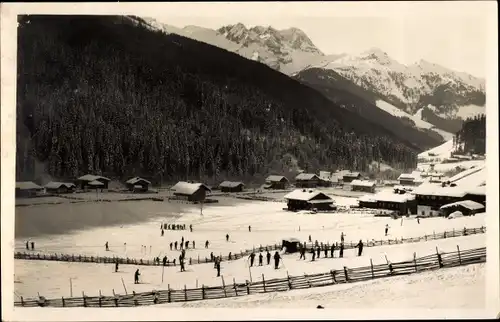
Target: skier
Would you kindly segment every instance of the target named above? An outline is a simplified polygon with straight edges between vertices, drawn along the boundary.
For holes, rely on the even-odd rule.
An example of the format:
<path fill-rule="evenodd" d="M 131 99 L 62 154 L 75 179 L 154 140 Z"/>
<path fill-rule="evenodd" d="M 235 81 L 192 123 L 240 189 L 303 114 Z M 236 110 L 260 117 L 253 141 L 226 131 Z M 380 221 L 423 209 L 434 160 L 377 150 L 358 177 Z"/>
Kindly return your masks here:
<path fill-rule="evenodd" d="M 263 256 L 261 252 L 259 255 L 259 266 L 262 266 L 263 264 Z"/>
<path fill-rule="evenodd" d="M 267 261 L 267 265 L 269 265 L 270 264 L 271 256 L 270 252 L 268 250 L 266 255 Z"/>
<path fill-rule="evenodd" d="M 420 221 L 418 217 L 417 218 L 417 223 L 420 224 Z"/>
<path fill-rule="evenodd" d="M 326 246 L 324 249 L 324 257 L 327 258 L 328 253 L 328 249 Z"/>
<path fill-rule="evenodd" d="M 217 277 L 220 277 L 220 262 L 217 262 L 216 266 L 217 272 Z"/>
<path fill-rule="evenodd" d="M 118 259 L 115 263 L 115 272 L 118 272 L 119 266 L 119 264 Z"/>
<path fill-rule="evenodd" d="M 251 226 L 249 224 L 248 228 L 248 231 L 251 232 Z"/>
<path fill-rule="evenodd" d="M 139 269 L 137 269 L 134 275 L 134 284 L 139 284 L 139 278 L 140 274 Z"/>
<path fill-rule="evenodd" d="M 250 262 L 250 266 L 253 267 L 254 260 L 256 255 L 254 255 L 256 254 L 252 252 L 249 256 Z"/>
<path fill-rule="evenodd" d="M 306 251 L 306 248 L 305 247 L 301 247 L 300 250 L 300 256 L 299 260 L 302 259 L 306 260 L 304 259 L 306 259 L 305 255 Z"/>
<path fill-rule="evenodd" d="M 184 238 L 182 235 L 181 241 L 181 245 L 184 244 Z"/>
<path fill-rule="evenodd" d="M 389 226 L 390 225 L 386 224 L 385 229 L 385 236 L 387 236 L 388 232 Z"/>
<path fill-rule="evenodd" d="M 109 245 L 107 241 L 105 244 L 105 250 L 108 251 L 109 251 Z"/>
<path fill-rule="evenodd" d="M 312 261 L 315 261 L 316 255 L 316 253 L 313 247 L 312 249 L 311 247 Z"/>
<path fill-rule="evenodd" d="M 274 255 L 274 259 L 275 269 L 278 269 L 279 267 L 279 262 L 281 258 L 277 250 Z"/>
<path fill-rule="evenodd" d="M 363 248 L 363 243 L 361 239 L 358 244 L 355 246 L 358 247 L 358 256 L 361 256 Z"/>
<path fill-rule="evenodd" d="M 333 243 L 330 250 L 331 256 L 333 259 L 334 257 L 335 246 Z"/>
<path fill-rule="evenodd" d="M 177 250 L 178 243 L 179 242 L 175 241 L 174 246 L 175 250 Z"/>
<path fill-rule="evenodd" d="M 164 231 L 165 230 L 161 229 L 161 234 L 162 238 L 164 235 Z"/>
<path fill-rule="evenodd" d="M 195 241 L 192 241 L 193 247 L 194 250 L 195 248 Z"/>
<path fill-rule="evenodd" d="M 309 237 L 309 242 L 312 242 L 312 238 L 310 234 Z"/>
<path fill-rule="evenodd" d="M 228 260 L 232 260 L 232 254 L 230 251 L 228 255 Z"/>
<path fill-rule="evenodd" d="M 176 258 L 174 258 L 173 261 L 173 266 L 176 266 Z"/>
<path fill-rule="evenodd" d="M 226 234 L 226 240 L 228 243 L 229 239 L 229 234 Z"/>
<path fill-rule="evenodd" d="M 171 242 L 170 242 L 170 249 L 171 251 L 173 247 L 173 243 Z"/>
<path fill-rule="evenodd" d="M 205 243 L 205 248 L 208 248 L 209 247 L 209 243 L 208 239 Z"/>
<path fill-rule="evenodd" d="M 181 265 L 180 270 L 182 272 L 186 271 L 185 270 L 184 262 L 184 258 L 181 257 L 179 261 L 180 263 L 180 267 Z"/>
<path fill-rule="evenodd" d="M 341 235 L 341 243 L 345 242 L 344 241 L 345 234 L 342 232 Z"/>
<path fill-rule="evenodd" d="M 193 232 L 193 227 L 191 223 L 189 227 L 190 228 L 190 232 Z"/>
<path fill-rule="evenodd" d="M 189 247 L 189 241 L 186 241 L 185 244 L 185 248 L 188 249 Z"/>
<path fill-rule="evenodd" d="M 212 251 L 210 254 L 210 261 L 214 261 L 214 256 Z"/>
<path fill-rule="evenodd" d="M 29 250 L 29 241 L 26 241 L 26 245 L 25 243 L 26 247 L 26 250 Z"/>
<path fill-rule="evenodd" d="M 343 258 L 344 246 L 344 245 L 342 242 L 340 245 L 339 258 Z"/>
<path fill-rule="evenodd" d="M 167 262 L 167 258 L 165 255 L 163 258 L 163 266 L 166 266 Z"/>

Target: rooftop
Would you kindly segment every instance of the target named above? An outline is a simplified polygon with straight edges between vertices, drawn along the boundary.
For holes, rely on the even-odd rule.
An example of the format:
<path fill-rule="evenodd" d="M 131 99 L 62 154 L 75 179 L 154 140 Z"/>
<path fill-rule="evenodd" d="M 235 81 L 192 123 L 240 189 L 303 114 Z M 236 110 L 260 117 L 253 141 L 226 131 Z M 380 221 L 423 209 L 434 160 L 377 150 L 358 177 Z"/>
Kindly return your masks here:
<path fill-rule="evenodd" d="M 242 185 L 244 186 L 244 183 L 240 182 L 224 181 L 218 185 L 221 187 L 234 188 L 239 186 Z"/>
<path fill-rule="evenodd" d="M 16 189 L 25 190 L 31 190 L 42 189 L 44 188 L 31 181 L 23 181 L 21 182 L 16 182 L 16 186 L 15 187 Z"/>
<path fill-rule="evenodd" d="M 480 203 L 469 200 L 462 200 L 464 201 L 460 201 L 452 203 L 445 205 L 444 205 L 439 209 L 444 209 L 451 208 L 457 206 L 462 206 L 470 210 L 476 210 L 485 208 L 485 206 Z"/>
<path fill-rule="evenodd" d="M 366 180 L 353 180 L 351 183 L 352 186 L 372 187 L 374 187 L 376 185 L 375 182 Z"/>
<path fill-rule="evenodd" d="M 174 192 L 178 194 L 191 195 L 193 194 L 201 188 L 203 188 L 208 191 L 212 191 L 209 187 L 202 183 L 192 183 L 181 181 L 175 185 L 170 189 L 174 191 Z"/>
<path fill-rule="evenodd" d="M 284 196 L 284 199 L 294 200 L 309 201 L 313 199 L 318 196 L 323 195 L 324 199 L 334 201 L 331 198 L 322 192 L 318 190 L 308 189 L 297 189 L 293 191 Z"/>
<path fill-rule="evenodd" d="M 91 182 L 91 181 L 100 180 L 111 181 L 111 179 L 101 176 L 97 175 L 87 174 L 85 175 L 80 177 L 76 180 L 82 181 L 86 181 Z"/>
<path fill-rule="evenodd" d="M 279 182 L 283 180 L 283 179 L 287 181 L 289 180 L 284 176 L 276 175 L 271 175 L 266 178 L 266 181 L 271 182 Z"/>
<path fill-rule="evenodd" d="M 316 174 L 310 173 L 300 173 L 294 178 L 297 180 L 310 180 L 316 178 L 320 179 L 319 178 Z"/>
<path fill-rule="evenodd" d="M 127 184 L 134 184 L 134 185 L 139 182 L 142 181 L 146 182 L 147 184 L 151 184 L 151 182 L 143 178 L 139 177 L 134 177 L 126 181 Z"/>
<path fill-rule="evenodd" d="M 57 189 L 63 186 L 67 187 L 65 188 L 70 188 L 75 186 L 75 184 L 74 183 L 60 182 L 55 182 L 53 181 L 48 183 L 43 187 L 50 189 Z"/>

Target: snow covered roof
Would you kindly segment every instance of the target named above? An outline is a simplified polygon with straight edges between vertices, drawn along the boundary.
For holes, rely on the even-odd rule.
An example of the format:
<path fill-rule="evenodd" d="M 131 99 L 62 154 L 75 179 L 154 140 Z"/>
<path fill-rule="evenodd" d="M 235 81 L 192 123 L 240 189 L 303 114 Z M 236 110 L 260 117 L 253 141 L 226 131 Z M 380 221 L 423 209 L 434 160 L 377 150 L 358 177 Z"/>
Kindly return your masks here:
<path fill-rule="evenodd" d="M 151 182 L 143 178 L 139 177 L 134 177 L 126 181 L 127 184 L 134 184 L 134 185 L 139 182 L 142 181 L 146 182 L 147 184 L 151 184 Z"/>
<path fill-rule="evenodd" d="M 80 177 L 76 180 L 83 181 L 87 181 L 89 182 L 101 179 L 101 180 L 110 181 L 111 181 L 110 179 L 102 176 L 94 175 L 90 174 L 86 174 L 86 175 Z"/>
<path fill-rule="evenodd" d="M 453 187 L 442 187 L 440 184 L 427 183 L 420 186 L 415 190 L 414 189 L 413 194 L 418 195 L 442 196 L 459 197 L 463 197 L 466 193 L 466 188 L 457 186 Z"/>
<path fill-rule="evenodd" d="M 358 201 L 365 202 L 376 202 L 377 200 L 375 199 L 373 195 L 365 195 L 363 196 L 359 198 L 358 197 Z"/>
<path fill-rule="evenodd" d="M 466 190 L 466 194 L 478 195 L 482 195 L 486 196 L 486 186 L 477 186 L 479 187 L 470 188 Z"/>
<path fill-rule="evenodd" d="M 346 172 L 348 173 L 344 173 L 343 176 L 346 177 L 356 177 L 360 176 L 360 173 L 358 172 Z"/>
<path fill-rule="evenodd" d="M 389 202 L 402 203 L 406 202 L 410 200 L 414 200 L 415 196 L 409 193 L 401 194 L 397 194 L 390 191 L 382 191 L 372 196 L 373 199 L 378 201 L 385 202 Z"/>
<path fill-rule="evenodd" d="M 300 173 L 294 178 L 297 180 L 311 180 L 315 178 L 319 179 L 319 178 L 316 174 L 310 173 Z"/>
<path fill-rule="evenodd" d="M 102 182 L 95 180 L 87 183 L 89 184 L 87 185 L 96 186 L 103 186 L 104 184 Z"/>
<path fill-rule="evenodd" d="M 412 174 L 406 173 L 404 173 L 400 175 L 397 180 L 412 180 L 412 181 L 416 179 L 414 175 Z"/>
<path fill-rule="evenodd" d="M 62 186 L 64 186 L 68 188 L 74 187 L 75 185 L 74 183 L 60 182 L 55 182 L 53 181 L 48 183 L 43 187 L 50 189 L 57 189 L 61 187 Z"/>
<path fill-rule="evenodd" d="M 284 179 L 285 181 L 289 181 L 288 180 L 285 176 L 273 175 L 271 175 L 266 178 L 266 181 L 271 182 L 280 182 Z"/>
<path fill-rule="evenodd" d="M 284 199 L 293 200 L 309 201 L 318 196 L 323 195 L 324 199 L 334 201 L 331 198 L 322 192 L 318 190 L 304 189 L 297 189 L 293 191 L 284 196 Z"/>
<path fill-rule="evenodd" d="M 223 187 L 232 188 L 237 187 L 241 185 L 245 186 L 244 185 L 242 182 L 234 182 L 228 181 L 224 181 L 218 185 L 220 186 L 218 187 Z"/>
<path fill-rule="evenodd" d="M 457 206 L 462 206 L 470 210 L 476 210 L 485 208 L 485 206 L 480 203 L 469 200 L 462 200 L 464 201 L 460 201 L 456 202 L 441 206 L 440 209 L 445 209 Z"/>
<path fill-rule="evenodd" d="M 375 186 L 375 182 L 366 180 L 353 180 L 351 183 L 352 186 L 370 187 L 374 187 Z"/>
<path fill-rule="evenodd" d="M 16 186 L 15 187 L 16 189 L 25 190 L 34 190 L 43 189 L 42 187 L 31 181 L 24 181 L 20 182 L 16 182 Z"/>
<path fill-rule="evenodd" d="M 175 185 L 170 189 L 174 190 L 174 192 L 178 194 L 191 195 L 193 194 L 201 188 L 203 188 L 208 191 L 212 191 L 209 187 L 202 183 L 190 183 L 182 181 L 181 181 Z"/>
<path fill-rule="evenodd" d="M 485 166 L 481 166 L 466 170 L 456 175 L 449 179 L 449 181 L 458 184 L 456 185 L 471 187 L 476 187 L 482 185 L 486 181 L 487 175 Z"/>

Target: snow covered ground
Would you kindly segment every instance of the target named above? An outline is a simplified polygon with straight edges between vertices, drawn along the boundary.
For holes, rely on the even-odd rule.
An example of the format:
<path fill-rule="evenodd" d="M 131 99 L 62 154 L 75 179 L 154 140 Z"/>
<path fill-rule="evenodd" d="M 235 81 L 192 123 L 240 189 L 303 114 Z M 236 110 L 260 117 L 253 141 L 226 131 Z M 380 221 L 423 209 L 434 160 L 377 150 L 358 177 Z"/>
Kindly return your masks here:
<path fill-rule="evenodd" d="M 319 288 L 260 294 L 216 300 L 159 305 L 163 307 L 206 308 L 285 308 L 289 309 L 298 308 L 315 308 L 318 304 L 328 309 L 387 309 L 395 308 L 400 309 L 479 309 L 485 307 L 485 264 L 478 264 L 423 273 L 413 275 L 396 277 L 358 283 L 330 286 Z"/>
<path fill-rule="evenodd" d="M 260 245 L 280 243 L 283 238 L 294 237 L 306 241 L 311 234 L 313 240 L 334 242 L 339 240 L 341 231 L 346 234 L 346 242 L 362 240 L 378 240 L 413 237 L 438 233 L 448 230 L 485 226 L 485 214 L 451 220 L 440 218 L 422 219 L 419 224 L 413 219 L 396 220 L 364 214 L 343 213 L 329 214 L 300 214 L 283 211 L 284 203 L 270 202 L 245 202 L 231 206 L 213 206 L 205 208 L 202 216 L 198 207 L 186 206 L 174 223 L 181 224 L 193 224 L 194 232 L 165 230 L 165 237 L 160 237 L 160 223 L 168 221 L 160 217 L 143 223 L 88 229 L 60 235 L 40 236 L 35 239 L 37 250 L 42 252 L 114 256 L 124 256 L 149 259 L 165 255 L 170 259 L 179 256 L 178 251 L 170 251 L 168 244 L 184 236 L 186 240 L 196 240 L 196 249 L 189 249 L 186 254 L 187 258 L 208 257 L 211 251 L 216 255 L 233 253 Z M 169 283 L 171 288 L 194 287 L 204 285 L 221 285 L 221 279 L 216 277 L 212 264 L 187 266 L 187 271 L 181 274 L 178 267 L 164 268 L 164 283 L 161 283 L 162 267 L 140 267 L 144 284 L 133 285 L 133 273 L 136 268 L 132 265 L 121 265 L 119 273 L 113 273 L 113 265 L 15 260 L 15 290 L 17 295 L 27 297 L 37 296 L 37 292 L 47 297 L 69 296 L 69 278 L 73 279 L 73 295 L 78 296 L 83 291 L 88 295 L 97 295 L 100 289 L 103 294 L 124 293 L 121 278 L 125 281 L 128 292 L 165 288 Z M 371 257 L 375 264 L 385 263 L 385 254 L 392 262 L 412 258 L 414 251 L 419 257 L 434 253 L 437 245 L 441 251 L 456 251 L 456 244 L 465 249 L 485 246 L 485 234 L 478 235 L 410 244 L 404 244 L 366 248 L 362 257 L 355 257 L 355 250 L 346 250 L 344 259 L 321 259 L 317 262 L 299 261 L 296 255 L 284 255 L 285 268 L 276 271 L 266 266 L 252 269 L 253 279 L 259 279 L 263 273 L 268 278 L 285 276 L 287 270 L 290 275 L 327 271 L 344 266 L 367 266 Z M 250 278 L 246 260 L 222 262 L 222 271 L 227 283 L 232 283 L 233 277 L 238 283 Z M 355 199 L 338 197 L 337 204 L 352 204 Z M 24 239 L 17 239 L 16 250 L 24 251 Z M 389 236 L 385 237 L 383 231 L 386 224 L 390 225 Z M 210 248 L 204 249 L 203 242 L 210 239 Z M 111 250 L 106 252 L 103 245 L 108 240 Z M 141 253 L 141 245 L 146 245 L 147 254 Z M 230 234 L 230 242 L 225 241 L 226 232 Z M 252 231 L 248 232 L 248 225 L 252 225 Z"/>

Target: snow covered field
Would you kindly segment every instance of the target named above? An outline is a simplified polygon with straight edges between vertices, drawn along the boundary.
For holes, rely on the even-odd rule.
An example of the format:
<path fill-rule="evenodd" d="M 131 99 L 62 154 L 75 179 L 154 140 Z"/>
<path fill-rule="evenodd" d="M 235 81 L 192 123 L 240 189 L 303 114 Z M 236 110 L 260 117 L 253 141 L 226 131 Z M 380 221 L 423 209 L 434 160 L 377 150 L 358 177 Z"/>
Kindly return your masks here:
<path fill-rule="evenodd" d="M 476 264 L 462 267 L 452 268 L 406 276 L 402 276 L 358 283 L 337 285 L 319 288 L 260 294 L 216 300 L 166 304 L 159 307 L 210 308 L 283 308 L 289 309 L 300 308 L 314 308 L 319 305 L 329 309 L 396 309 L 480 309 L 485 307 L 485 264 Z"/>
<path fill-rule="evenodd" d="M 346 242 L 403 238 L 430 235 L 449 230 L 485 226 L 485 214 L 451 220 L 440 218 L 422 219 L 419 224 L 413 219 L 396 220 L 364 214 L 343 213 L 306 215 L 283 211 L 284 203 L 266 202 L 246 202 L 228 206 L 213 206 L 205 208 L 202 216 L 198 207 L 184 205 L 182 212 L 177 218 L 166 218 L 158 217 L 149 221 L 135 224 L 88 229 L 60 235 L 40 236 L 35 239 L 37 251 L 42 252 L 113 256 L 125 256 L 148 259 L 166 255 L 170 259 L 179 256 L 179 251 L 170 251 L 168 243 L 182 239 L 196 241 L 196 249 L 187 249 L 186 258 L 208 257 L 211 251 L 216 255 L 233 253 L 260 245 L 280 243 L 283 238 L 294 237 L 306 241 L 311 234 L 314 241 L 339 241 L 341 231 L 346 234 Z M 15 260 L 15 290 L 18 296 L 31 297 L 39 294 L 49 297 L 69 296 L 69 278 L 72 278 L 74 296 L 79 296 L 83 290 L 86 295 L 97 295 L 100 289 L 103 294 L 124 293 L 121 278 L 125 281 L 128 292 L 166 288 L 169 283 L 171 288 L 194 287 L 204 285 L 221 285 L 221 279 L 217 277 L 212 264 L 188 265 L 185 273 L 179 273 L 179 267 L 165 267 L 164 272 L 164 283 L 161 283 L 162 267 L 140 267 L 144 284 L 133 285 L 133 274 L 136 268 L 132 265 L 121 265 L 119 273 L 113 273 L 113 265 Z M 268 278 L 285 276 L 287 270 L 290 275 L 328 271 L 345 265 L 352 267 L 368 265 L 371 257 L 375 264 L 385 263 L 385 254 L 391 262 L 412 258 L 414 252 L 421 256 L 435 253 L 436 246 L 442 251 L 456 251 L 456 245 L 466 249 L 486 246 L 485 234 L 425 242 L 366 248 L 362 257 L 355 257 L 355 250 L 346 250 L 344 259 L 321 259 L 316 262 L 298 261 L 298 255 L 284 255 L 284 267 L 278 271 L 266 266 L 252 269 L 253 279 L 260 279 L 263 273 Z M 246 260 L 222 262 L 221 272 L 225 277 L 226 283 L 241 282 L 250 278 Z M 165 237 L 160 236 L 160 222 L 193 225 L 194 231 L 165 231 Z M 336 204 L 352 204 L 355 199 L 337 197 Z M 16 251 L 24 251 L 25 239 L 17 239 Z M 386 224 L 390 225 L 389 236 L 385 237 L 383 231 Z M 203 242 L 210 239 L 210 248 L 204 249 Z M 106 252 L 103 245 L 108 240 L 111 250 Z M 147 254 L 141 253 L 141 245 L 146 245 Z M 230 242 L 225 241 L 226 232 L 230 234 Z M 248 225 L 252 225 L 252 231 L 248 232 Z"/>

